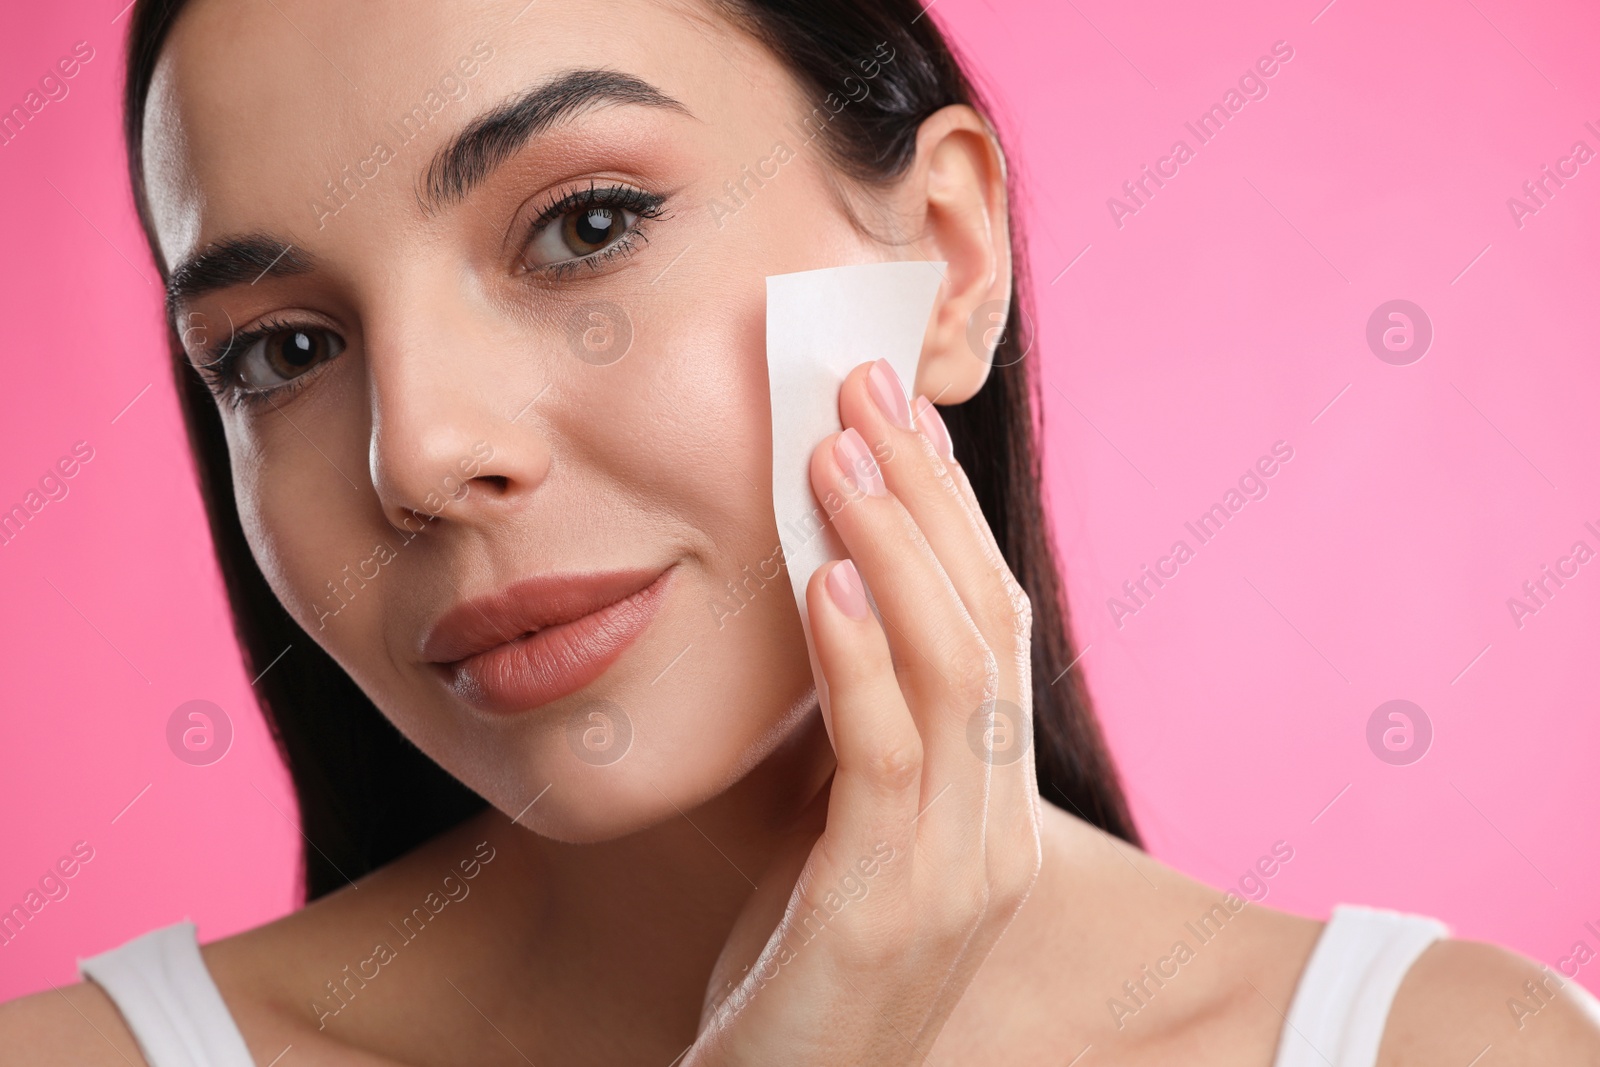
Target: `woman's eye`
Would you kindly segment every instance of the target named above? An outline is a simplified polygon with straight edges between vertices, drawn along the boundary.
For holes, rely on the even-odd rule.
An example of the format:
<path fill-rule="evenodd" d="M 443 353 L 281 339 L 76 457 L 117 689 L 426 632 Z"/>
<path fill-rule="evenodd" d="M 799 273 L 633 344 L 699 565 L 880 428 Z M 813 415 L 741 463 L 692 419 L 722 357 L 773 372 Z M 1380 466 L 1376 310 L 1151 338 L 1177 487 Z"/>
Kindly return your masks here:
<path fill-rule="evenodd" d="M 527 267 L 534 269 L 595 254 L 616 243 L 630 233 L 638 218 L 637 213 L 617 207 L 595 205 L 577 208 L 543 225 L 531 241 L 524 259 Z"/>
<path fill-rule="evenodd" d="M 343 349 L 343 341 L 329 330 L 312 328 L 285 328 L 271 332 L 255 341 L 240 355 L 237 374 L 239 381 L 246 389 L 259 390 L 271 389 L 297 377 L 321 363 L 333 358 Z"/>

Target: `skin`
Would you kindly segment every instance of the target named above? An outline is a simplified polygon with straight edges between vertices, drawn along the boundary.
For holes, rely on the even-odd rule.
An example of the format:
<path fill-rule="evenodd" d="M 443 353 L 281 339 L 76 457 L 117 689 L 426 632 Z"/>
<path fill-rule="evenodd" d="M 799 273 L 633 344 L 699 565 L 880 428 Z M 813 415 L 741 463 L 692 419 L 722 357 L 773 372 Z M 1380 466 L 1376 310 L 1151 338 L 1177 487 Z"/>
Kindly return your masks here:
<path fill-rule="evenodd" d="M 719 626 L 711 604 L 778 542 L 765 492 L 771 456 L 762 355 L 765 275 L 857 262 L 928 258 L 949 264 L 910 393 L 958 404 L 978 391 L 990 367 L 966 347 L 969 316 L 1011 287 L 1003 161 L 976 113 L 948 107 L 923 123 L 912 168 L 892 189 L 853 190 L 807 149 L 721 227 L 707 204 L 811 106 L 774 58 L 704 7 L 619 0 L 457 5 L 393 2 L 376 18 L 347 4 L 197 0 L 176 26 L 154 84 L 146 127 L 147 175 L 162 257 L 171 266 L 225 235 L 271 233 L 316 258 L 315 271 L 239 284 L 177 309 L 194 348 L 270 317 L 334 330 L 345 346 L 289 396 L 223 411 L 242 519 L 259 562 L 281 600 L 406 735 L 492 803 L 492 809 L 351 886 L 264 927 L 204 946 L 203 954 L 257 1062 L 291 1064 L 672 1063 L 778 1062 L 987 1062 L 1002 1044 L 1009 1063 L 1146 1063 L 1268 1064 L 1320 923 L 1251 904 L 1121 1028 L 1105 1006 L 1221 895 L 1039 799 L 1029 760 L 992 768 L 965 748 L 965 719 L 984 696 L 1027 699 L 1026 613 L 960 472 L 924 429 L 897 427 L 873 401 L 864 363 L 841 388 L 840 418 L 878 454 L 888 493 L 865 498 L 822 441 L 811 465 L 817 493 L 856 491 L 834 522 L 895 632 L 846 616 L 815 575 L 807 606 L 833 696 L 832 738 L 817 711 L 800 623 L 781 580 Z M 669 599 L 647 632 L 587 691 L 526 716 L 489 716 L 464 703 L 419 661 L 419 636 L 450 604 L 534 573 L 676 563 Z M 1447 940 L 1425 951 L 1399 989 L 1379 1057 L 1380 1065 L 1600 1063 L 1600 1026 L 1561 996 L 1519 1029 L 1503 1007 L 1538 967 L 1491 945 Z M 431 154 L 483 109 L 574 66 L 628 71 L 678 100 L 688 111 L 618 104 L 586 110 L 526 145 L 461 202 L 427 213 L 413 193 Z M 516 271 L 531 210 L 593 178 L 669 195 L 635 252 L 557 279 Z M 0 1007 L 0 1063 L 142 1063 L 137 1047 L 105 994 L 81 983 Z M 897 848 L 865 896 L 741 1013 L 712 1013 L 785 918 L 792 890 L 830 884 L 874 839 Z M 469 86 L 335 216 L 319 220 L 309 201 L 480 39 L 495 50 Z M 465 895 L 323 1025 L 311 1004 L 461 864 L 483 857 Z M 635 730 L 627 758 L 602 768 L 572 758 L 559 725 L 583 697 L 621 705 Z M 575 311 L 601 299 L 628 309 L 629 354 L 605 367 L 574 357 L 565 331 Z M 330 619 L 324 586 L 421 510 L 437 517 Z M 467 491 L 438 510 L 429 504 L 480 440 L 493 446 Z"/>

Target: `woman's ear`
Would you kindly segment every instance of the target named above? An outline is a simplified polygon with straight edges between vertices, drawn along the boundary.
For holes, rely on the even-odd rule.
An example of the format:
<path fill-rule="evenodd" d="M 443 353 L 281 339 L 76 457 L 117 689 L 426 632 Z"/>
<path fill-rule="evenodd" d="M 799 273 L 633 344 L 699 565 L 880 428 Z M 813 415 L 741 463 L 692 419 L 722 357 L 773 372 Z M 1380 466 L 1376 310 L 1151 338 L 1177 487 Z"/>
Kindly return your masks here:
<path fill-rule="evenodd" d="M 949 105 L 929 116 L 919 127 L 915 162 L 896 193 L 916 236 L 912 245 L 923 258 L 947 263 L 926 336 L 911 394 L 923 393 L 944 406 L 969 400 L 985 382 L 1008 315 L 1012 268 L 1004 156 L 986 121 L 969 105 Z"/>

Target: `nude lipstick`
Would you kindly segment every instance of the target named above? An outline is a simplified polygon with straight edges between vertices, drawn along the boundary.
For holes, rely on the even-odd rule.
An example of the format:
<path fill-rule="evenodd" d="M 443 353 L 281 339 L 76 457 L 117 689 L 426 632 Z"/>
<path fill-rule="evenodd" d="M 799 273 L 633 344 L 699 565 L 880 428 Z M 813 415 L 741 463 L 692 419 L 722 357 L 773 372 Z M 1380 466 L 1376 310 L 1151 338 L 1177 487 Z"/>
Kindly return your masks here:
<path fill-rule="evenodd" d="M 421 656 L 457 696 L 481 710 L 502 714 L 525 712 L 577 691 L 599 678 L 651 622 L 664 600 L 673 570 L 671 566 L 592 573 L 542 575 L 520 581 L 492 595 L 465 600 L 446 611 L 428 630 L 422 642 Z"/>

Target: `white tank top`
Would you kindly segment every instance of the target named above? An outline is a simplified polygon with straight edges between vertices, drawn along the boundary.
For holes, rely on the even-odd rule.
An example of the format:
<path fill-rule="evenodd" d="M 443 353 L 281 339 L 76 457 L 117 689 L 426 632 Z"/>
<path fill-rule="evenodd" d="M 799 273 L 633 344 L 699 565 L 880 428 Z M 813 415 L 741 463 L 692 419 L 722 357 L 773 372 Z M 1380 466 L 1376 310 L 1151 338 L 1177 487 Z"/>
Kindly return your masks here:
<path fill-rule="evenodd" d="M 1273 1067 L 1373 1067 L 1391 1004 L 1409 967 L 1433 941 L 1450 936 L 1448 927 L 1436 919 L 1353 905 L 1337 905 L 1318 939 L 1291 1001 Z M 194 924 L 187 920 L 150 932 L 102 954 L 77 962 L 82 976 L 97 983 L 114 1002 L 135 1037 L 149 1067 L 252 1067 L 253 1063 L 242 1036 L 201 958 Z"/>

